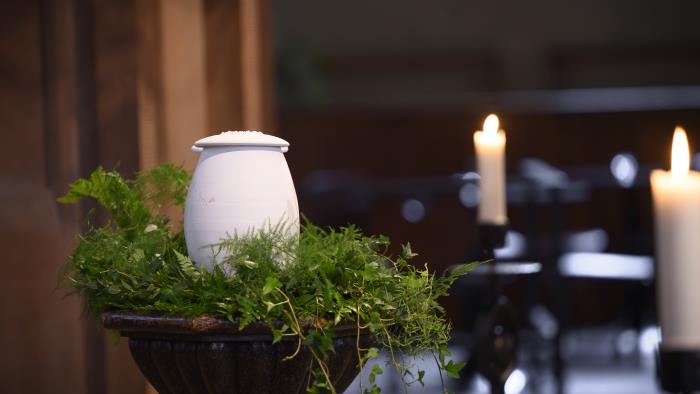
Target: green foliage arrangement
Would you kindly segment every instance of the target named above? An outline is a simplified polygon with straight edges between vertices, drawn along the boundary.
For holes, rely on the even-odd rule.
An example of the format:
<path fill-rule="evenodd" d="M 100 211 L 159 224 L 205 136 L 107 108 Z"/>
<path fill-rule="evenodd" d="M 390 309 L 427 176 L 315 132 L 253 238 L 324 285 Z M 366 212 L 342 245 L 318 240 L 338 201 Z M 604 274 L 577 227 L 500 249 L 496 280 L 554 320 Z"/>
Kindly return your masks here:
<path fill-rule="evenodd" d="M 96 314 L 111 310 L 152 311 L 191 316 L 212 315 L 239 320 L 241 328 L 257 320 L 268 323 L 277 342 L 284 336 L 298 337 L 298 347 L 307 346 L 316 361 L 308 393 L 335 393 L 325 362 L 332 349 L 332 328 L 340 323 L 356 322 L 358 329 L 368 329 L 376 339 L 377 347 L 356 350 L 361 354 L 360 369 L 370 358 L 377 359 L 380 347 L 387 351 L 406 386 L 415 382 L 423 383 L 424 372 L 407 362 L 398 360 L 398 352 L 410 356 L 433 356 L 440 369 L 440 375 L 457 376 L 463 365 L 447 359 L 450 325 L 437 299 L 446 295 L 452 283 L 475 265 L 464 266 L 442 276 L 429 272 L 426 266 L 417 268 L 409 262 L 415 255 L 408 244 L 397 258 L 387 256 L 388 238 L 364 235 L 353 226 L 337 229 L 323 229 L 305 221 L 299 239 L 289 239 L 281 225 L 254 233 L 222 240 L 220 247 L 228 256 L 223 269 L 217 267 L 214 272 L 197 269 L 187 255 L 183 232 L 173 226 L 162 212 L 169 205 L 183 206 L 189 182 L 189 173 L 178 167 L 166 163 L 127 181 L 117 173 L 98 168 L 88 179 L 79 179 L 70 186 L 70 191 L 58 200 L 63 203 L 75 203 L 86 197 L 94 198 L 108 212 L 110 219 L 105 225 L 91 228 L 79 237 L 78 245 L 68 260 L 65 272 L 66 283 L 85 299 L 88 312 Z M 362 393 L 380 393 L 375 381 L 382 369 L 376 364 L 369 372 L 370 387 L 361 387 Z M 223 270 L 233 270 L 236 274 L 228 277 Z"/>

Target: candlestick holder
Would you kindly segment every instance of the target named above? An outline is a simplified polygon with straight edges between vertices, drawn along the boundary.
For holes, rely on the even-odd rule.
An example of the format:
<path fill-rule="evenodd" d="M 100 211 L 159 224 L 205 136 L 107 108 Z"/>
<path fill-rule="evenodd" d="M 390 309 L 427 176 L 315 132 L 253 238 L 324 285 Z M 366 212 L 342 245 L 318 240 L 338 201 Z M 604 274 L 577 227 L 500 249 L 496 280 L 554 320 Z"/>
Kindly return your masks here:
<path fill-rule="evenodd" d="M 690 393 L 700 391 L 700 350 L 676 350 L 664 349 L 662 345 L 658 351 L 657 366 L 657 375 L 661 388 L 665 391 L 675 393 Z"/>
<path fill-rule="evenodd" d="M 502 247 L 505 245 L 505 241 L 507 230 L 507 225 L 487 224 L 479 224 L 479 244 L 482 252 L 486 259 L 495 259 L 494 250 Z"/>
<path fill-rule="evenodd" d="M 490 383 L 492 393 L 497 394 L 504 393 L 506 380 L 515 367 L 518 343 L 516 318 L 511 305 L 508 299 L 501 290 L 498 270 L 494 268 L 498 263 L 495 253 L 496 249 L 504 246 L 507 229 L 506 225 L 479 224 L 479 244 L 485 259 L 490 260 L 494 267 L 490 272 L 491 281 L 496 297 L 495 304 L 483 323 L 477 330 L 475 352 L 476 368 Z"/>

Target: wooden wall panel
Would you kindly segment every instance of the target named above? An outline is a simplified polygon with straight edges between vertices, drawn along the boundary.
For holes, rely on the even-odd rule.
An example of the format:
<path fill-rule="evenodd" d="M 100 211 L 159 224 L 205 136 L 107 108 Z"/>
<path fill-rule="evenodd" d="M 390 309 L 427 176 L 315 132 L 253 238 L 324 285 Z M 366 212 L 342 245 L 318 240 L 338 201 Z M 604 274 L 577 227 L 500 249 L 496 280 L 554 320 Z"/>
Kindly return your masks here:
<path fill-rule="evenodd" d="M 269 3 L 265 1 L 191 0 L 173 1 L 145 0 L 138 3 L 139 57 L 138 61 L 140 158 L 142 167 L 147 168 L 161 161 L 172 161 L 192 169 L 198 157 L 188 150 L 196 139 L 225 130 L 247 129 L 274 130 L 274 107 L 272 76 L 273 70 L 269 29 Z"/>
<path fill-rule="evenodd" d="M 96 103 L 97 148 L 99 153 L 99 164 L 109 168 L 118 165 L 119 171 L 129 176 L 139 170 L 138 139 L 137 41 L 136 18 L 136 0 L 93 0 L 94 16 L 95 95 Z"/>
<path fill-rule="evenodd" d="M 206 46 L 204 24 L 204 2 L 199 0 L 187 0 L 175 2 L 156 0 L 139 1 L 138 10 L 139 57 L 138 62 L 139 78 L 138 82 L 139 96 L 139 148 L 142 168 L 149 168 L 158 163 L 169 160 L 193 170 L 197 157 L 188 149 L 195 140 L 207 135 L 207 115 L 212 111 L 207 109 L 207 79 Z"/>
<path fill-rule="evenodd" d="M 110 169 L 115 167 L 123 174 L 130 176 L 140 170 L 138 144 L 138 131 L 137 40 L 137 6 L 135 0 L 92 0 L 94 24 L 94 59 L 96 114 L 96 145 L 98 164 Z M 124 339 L 117 341 L 107 336 L 103 342 L 105 358 L 104 389 L 110 394 L 143 392 L 145 388 L 145 380 L 131 357 L 128 347 L 128 341 Z"/>
<path fill-rule="evenodd" d="M 270 4 L 269 0 L 239 0 L 240 10 L 241 69 L 244 129 L 259 130 L 275 134 L 274 107 L 273 54 L 272 56 Z"/>
<path fill-rule="evenodd" d="M 68 45 L 57 45 L 48 37 L 63 38 L 71 33 L 62 22 L 71 16 L 61 12 L 65 9 L 40 1 L 6 2 L 0 5 L 0 91 L 0 122 L 3 128 L 0 139 L 5 149 L 0 162 L 0 196 L 3 202 L 0 212 L 0 247 L 3 251 L 3 273 L 0 277 L 0 348 L 1 392 L 6 393 L 80 393 L 85 391 L 83 361 L 81 309 L 79 300 L 62 298 L 63 292 L 56 289 L 58 273 L 68 252 L 77 226 L 69 210 L 61 214 L 55 201 L 58 191 L 55 186 L 77 171 L 74 151 L 59 138 L 66 136 L 66 142 L 74 141 L 74 113 L 65 84 L 72 80 L 65 72 L 70 68 L 69 55 L 73 49 Z"/>
<path fill-rule="evenodd" d="M 139 4 L 138 10 L 139 18 L 139 104 L 140 125 L 139 136 L 142 167 L 147 168 L 164 161 L 171 161 L 193 169 L 197 157 L 190 152 L 191 144 L 197 139 L 208 135 L 207 126 L 206 68 L 205 55 L 204 6 L 202 0 L 163 1 L 147 0 Z"/>
<path fill-rule="evenodd" d="M 204 9 L 202 0 L 182 0 L 178 1 L 162 1 L 160 14 L 163 88 L 164 140 L 158 142 L 164 144 L 165 159 L 193 169 L 197 158 L 190 150 L 192 143 L 197 139 L 208 135 L 206 116 L 206 97 Z"/>
<path fill-rule="evenodd" d="M 138 118 L 139 125 L 138 130 L 140 163 L 142 168 L 149 168 L 158 163 L 165 154 L 163 141 L 165 132 L 163 114 L 163 84 L 161 71 L 162 67 L 160 4 L 160 0 L 144 0 L 137 2 L 137 33 L 138 37 L 137 48 L 137 60 Z"/>
<path fill-rule="evenodd" d="M 239 5 L 237 1 L 223 0 L 205 0 L 205 7 L 207 92 L 207 117 L 209 134 L 229 130 L 239 130 L 244 129 L 243 117 L 241 48 L 240 35 L 241 23 L 239 19 Z"/>

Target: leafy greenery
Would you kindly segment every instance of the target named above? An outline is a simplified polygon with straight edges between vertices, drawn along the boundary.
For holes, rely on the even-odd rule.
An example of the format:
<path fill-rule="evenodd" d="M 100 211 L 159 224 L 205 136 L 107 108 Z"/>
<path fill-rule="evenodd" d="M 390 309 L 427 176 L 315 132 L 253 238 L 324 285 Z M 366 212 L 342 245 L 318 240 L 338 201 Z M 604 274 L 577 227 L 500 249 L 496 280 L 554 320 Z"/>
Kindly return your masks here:
<path fill-rule="evenodd" d="M 66 282 L 79 294 L 84 296 L 88 312 L 97 314 L 109 310 L 155 311 L 192 316 L 208 314 L 239 320 L 242 327 L 257 320 L 268 322 L 277 342 L 284 336 L 296 336 L 299 347 L 306 346 L 316 359 L 313 382 L 308 387 L 308 393 L 335 393 L 325 361 L 332 350 L 332 327 L 341 323 L 351 322 L 373 334 L 379 347 L 385 349 L 407 385 L 416 382 L 423 383 L 424 372 L 395 358 L 399 352 L 413 356 L 432 353 L 441 370 L 455 378 L 463 365 L 446 360 L 450 326 L 437 299 L 446 295 L 451 284 L 475 265 L 466 265 L 443 276 L 429 272 L 427 266 L 417 268 L 409 262 L 415 255 L 408 244 L 396 259 L 385 255 L 390 241 L 382 236 L 366 236 L 353 226 L 337 229 L 322 229 L 306 221 L 298 238 L 288 238 L 285 226 L 271 227 L 259 232 L 230 237 L 217 246 L 228 258 L 212 272 L 197 269 L 187 255 L 183 233 L 171 225 L 161 208 L 171 204 L 183 207 L 189 180 L 188 172 L 167 163 L 139 175 L 133 180 L 125 180 L 117 173 L 98 168 L 89 178 L 76 181 L 60 202 L 75 203 L 85 197 L 93 197 L 110 214 L 110 222 L 83 233 L 66 266 Z M 384 371 L 376 364 L 369 372 L 370 387 L 360 389 L 365 393 L 379 393 L 375 378 Z M 379 348 L 361 349 L 360 368 L 370 359 L 378 358 Z"/>

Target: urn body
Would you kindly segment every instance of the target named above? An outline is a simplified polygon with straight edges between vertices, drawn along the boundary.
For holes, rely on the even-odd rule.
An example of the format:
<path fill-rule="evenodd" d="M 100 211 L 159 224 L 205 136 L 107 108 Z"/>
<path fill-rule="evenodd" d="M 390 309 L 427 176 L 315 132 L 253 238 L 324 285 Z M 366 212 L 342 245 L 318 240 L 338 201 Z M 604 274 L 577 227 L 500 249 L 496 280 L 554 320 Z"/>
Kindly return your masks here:
<path fill-rule="evenodd" d="M 288 145 L 284 140 L 257 132 L 228 132 L 197 141 L 192 150 L 199 151 L 201 155 L 191 181 L 185 206 L 184 229 L 189 256 L 198 267 L 211 270 L 226 257 L 225 251 L 219 249 L 218 244 L 227 237 L 242 236 L 280 225 L 287 236 L 297 236 L 299 232 L 299 212 L 297 198 L 291 175 L 284 156 Z"/>

